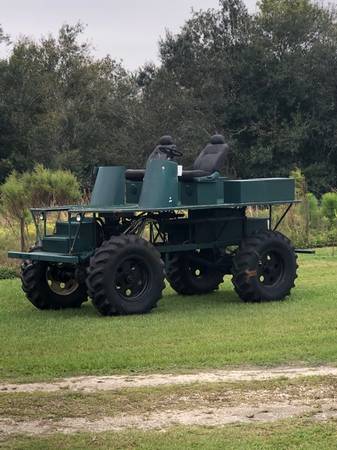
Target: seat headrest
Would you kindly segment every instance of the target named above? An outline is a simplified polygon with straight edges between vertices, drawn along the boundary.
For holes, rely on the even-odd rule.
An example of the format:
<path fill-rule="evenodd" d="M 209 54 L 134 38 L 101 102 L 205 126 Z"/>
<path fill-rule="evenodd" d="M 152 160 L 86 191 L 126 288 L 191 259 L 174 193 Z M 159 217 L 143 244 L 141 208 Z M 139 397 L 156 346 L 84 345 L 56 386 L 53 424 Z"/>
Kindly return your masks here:
<path fill-rule="evenodd" d="M 159 141 L 159 145 L 173 145 L 174 143 L 173 138 L 171 136 L 167 135 L 163 136 L 162 136 Z"/>
<path fill-rule="evenodd" d="M 206 146 L 195 161 L 193 165 L 193 170 L 202 170 L 211 174 L 215 172 L 220 172 L 226 162 L 229 151 L 229 146 L 225 142 L 224 137 L 220 135 L 216 135 L 211 138 L 211 142 Z"/>
<path fill-rule="evenodd" d="M 215 134 L 217 135 L 213 135 L 210 140 L 211 144 L 223 144 L 225 143 L 225 139 L 224 136 L 223 136 L 219 134 Z"/>

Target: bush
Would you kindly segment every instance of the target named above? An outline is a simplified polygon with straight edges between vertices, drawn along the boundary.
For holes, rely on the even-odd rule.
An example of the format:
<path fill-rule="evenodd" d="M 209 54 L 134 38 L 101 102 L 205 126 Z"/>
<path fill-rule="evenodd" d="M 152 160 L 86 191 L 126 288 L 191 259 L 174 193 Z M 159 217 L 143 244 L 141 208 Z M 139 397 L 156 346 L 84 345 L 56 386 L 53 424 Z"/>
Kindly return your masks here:
<path fill-rule="evenodd" d="M 30 195 L 29 203 L 29 207 L 44 207 L 48 206 L 72 204 L 79 201 L 81 197 L 80 186 L 78 181 L 74 175 L 70 171 L 64 170 L 53 170 L 47 169 L 41 165 L 37 165 L 31 173 L 25 173 L 22 179 Z"/>
<path fill-rule="evenodd" d="M 316 226 L 320 215 L 319 201 L 318 200 L 313 193 L 308 193 L 306 197 L 308 206 L 310 224 Z"/>
<path fill-rule="evenodd" d="M 3 266 L 0 266 L 0 280 L 13 279 L 17 278 L 18 276 L 18 274 L 16 270 L 12 268 Z"/>
<path fill-rule="evenodd" d="M 322 211 L 324 216 L 327 217 L 331 224 L 337 217 L 337 193 L 333 192 L 323 194 L 321 203 L 322 205 Z"/>
<path fill-rule="evenodd" d="M 19 224 L 20 229 L 21 243 L 20 247 L 23 252 L 28 246 L 29 239 L 28 232 L 28 225 L 31 221 L 31 217 L 28 208 L 33 207 L 45 207 L 59 205 L 73 204 L 81 199 L 81 194 L 79 182 L 71 172 L 64 170 L 52 170 L 44 168 L 42 165 L 37 165 L 33 171 L 22 174 L 14 172 L 8 176 L 4 184 L 0 187 L 1 199 L 1 212 L 8 225 L 15 230 Z"/>

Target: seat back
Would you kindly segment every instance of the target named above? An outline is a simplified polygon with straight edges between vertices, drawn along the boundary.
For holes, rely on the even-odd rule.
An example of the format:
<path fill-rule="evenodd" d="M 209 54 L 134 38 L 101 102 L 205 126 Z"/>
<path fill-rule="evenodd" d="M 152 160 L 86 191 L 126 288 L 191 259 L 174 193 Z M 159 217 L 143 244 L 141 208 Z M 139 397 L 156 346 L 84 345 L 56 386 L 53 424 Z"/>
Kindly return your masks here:
<path fill-rule="evenodd" d="M 211 174 L 215 172 L 220 172 L 224 166 L 228 156 L 229 152 L 229 146 L 225 142 L 225 138 L 221 135 L 216 135 L 211 138 L 211 142 L 206 146 L 195 161 L 193 165 L 193 170 L 201 170 L 207 172 Z"/>

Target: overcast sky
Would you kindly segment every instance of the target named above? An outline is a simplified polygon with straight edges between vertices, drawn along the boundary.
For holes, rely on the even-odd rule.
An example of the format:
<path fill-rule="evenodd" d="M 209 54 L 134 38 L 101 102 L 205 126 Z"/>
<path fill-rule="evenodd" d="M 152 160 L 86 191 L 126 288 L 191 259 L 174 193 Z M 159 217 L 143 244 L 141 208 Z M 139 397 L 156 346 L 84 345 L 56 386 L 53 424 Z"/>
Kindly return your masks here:
<path fill-rule="evenodd" d="M 196 10 L 217 7 L 219 0 L 90 0 L 0 0 L 0 23 L 6 32 L 14 39 L 23 35 L 38 38 L 49 33 L 56 34 L 61 25 L 65 23 L 73 24 L 79 21 L 87 25 L 86 38 L 92 43 L 98 56 L 109 54 L 115 59 L 123 60 L 125 67 L 133 70 L 147 61 L 158 61 L 158 44 L 159 37 L 165 35 L 165 30 L 178 31 L 190 14 L 192 7 Z M 256 0 L 244 0 L 249 9 L 254 11 Z"/>

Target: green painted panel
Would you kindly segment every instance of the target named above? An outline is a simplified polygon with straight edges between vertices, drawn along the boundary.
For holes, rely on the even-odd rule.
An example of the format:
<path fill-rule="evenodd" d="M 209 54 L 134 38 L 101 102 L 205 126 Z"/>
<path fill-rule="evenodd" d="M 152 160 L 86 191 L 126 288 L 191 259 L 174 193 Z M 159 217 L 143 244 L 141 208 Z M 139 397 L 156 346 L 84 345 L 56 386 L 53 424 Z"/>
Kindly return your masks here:
<path fill-rule="evenodd" d="M 197 204 L 204 205 L 210 204 L 209 205 L 218 203 L 217 202 L 217 182 L 215 181 L 211 181 L 207 182 L 196 182 L 197 192 Z"/>
<path fill-rule="evenodd" d="M 198 248 L 207 248 L 218 247 L 224 249 L 226 246 L 239 245 L 245 237 L 249 236 L 257 232 L 266 231 L 268 228 L 268 218 L 246 218 L 244 209 L 213 209 L 208 211 L 189 211 L 189 215 L 187 219 L 168 220 L 161 222 L 161 230 L 168 234 L 168 244 L 159 244 L 161 253 L 168 253 L 174 251 L 186 251 Z"/>
<path fill-rule="evenodd" d="M 181 182 L 180 184 L 179 182 L 180 188 L 180 197 L 181 205 L 190 205 L 197 204 L 197 190 L 195 185 L 196 184 L 192 182 L 186 183 L 188 182 Z"/>
<path fill-rule="evenodd" d="M 90 204 L 90 206 L 95 207 L 121 205 L 125 205 L 125 167 L 114 166 L 114 167 L 99 167 L 97 176 Z"/>
<path fill-rule="evenodd" d="M 245 219 L 245 213 L 244 209 L 212 209 L 208 210 L 201 210 L 189 211 L 189 219 L 191 222 L 195 222 L 193 236 L 196 242 L 214 242 L 218 241 L 225 242 L 229 245 L 233 245 L 239 243 L 242 237 Z"/>
<path fill-rule="evenodd" d="M 268 223 L 269 219 L 263 218 L 247 218 L 245 225 L 245 236 L 249 236 L 255 233 L 260 232 L 267 231 L 268 229 Z"/>
<path fill-rule="evenodd" d="M 148 163 L 143 183 L 139 204 L 139 208 L 157 208 L 176 207 L 178 204 L 178 179 L 177 172 L 178 164 L 172 161 L 158 160 L 153 160 Z"/>
<path fill-rule="evenodd" d="M 192 205 L 213 205 L 218 203 L 223 202 L 223 185 L 222 180 L 199 180 L 201 179 L 188 182 L 180 182 L 180 201 L 182 206 L 185 205 L 187 206 Z"/>
<path fill-rule="evenodd" d="M 258 203 L 265 202 L 263 203 L 276 202 L 291 202 L 295 200 L 295 180 L 287 178 L 275 178 L 271 179 L 262 179 L 240 180 L 223 180 L 224 192 L 224 203 Z"/>
<path fill-rule="evenodd" d="M 227 178 L 223 177 L 219 177 L 217 180 L 217 203 L 219 204 L 223 204 L 224 202 L 224 194 L 223 181 L 227 180 Z"/>
<path fill-rule="evenodd" d="M 139 202 L 141 192 L 143 183 L 140 181 L 132 181 L 126 180 L 126 203 L 131 204 L 138 204 Z"/>
<path fill-rule="evenodd" d="M 66 237 L 61 237 L 54 235 L 56 236 L 50 236 L 43 238 L 42 243 L 42 245 L 43 251 L 47 252 L 60 253 L 65 253 L 65 254 L 69 252 L 70 242 L 70 240 Z"/>
<path fill-rule="evenodd" d="M 84 218 L 81 223 L 72 221 L 70 224 L 70 233 L 71 239 L 69 239 L 69 222 L 62 222 L 58 221 L 56 224 L 56 233 L 52 235 L 47 236 L 42 239 L 42 248 L 44 252 L 61 253 L 68 253 L 71 248 L 74 253 L 93 250 L 96 246 L 96 224 L 94 220 L 89 218 Z M 74 245 L 74 239 L 77 235 L 77 238 Z"/>

